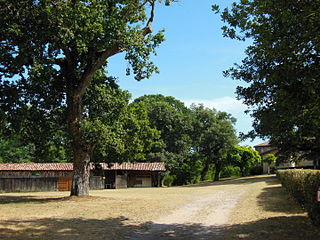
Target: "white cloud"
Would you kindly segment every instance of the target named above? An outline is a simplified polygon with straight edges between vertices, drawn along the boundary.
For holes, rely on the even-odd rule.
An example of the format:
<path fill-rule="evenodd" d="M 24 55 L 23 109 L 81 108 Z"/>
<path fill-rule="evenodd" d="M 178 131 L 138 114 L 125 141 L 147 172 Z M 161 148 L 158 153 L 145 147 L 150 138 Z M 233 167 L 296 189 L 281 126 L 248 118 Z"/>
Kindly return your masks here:
<path fill-rule="evenodd" d="M 242 102 L 232 97 L 227 96 L 225 97 L 208 100 L 206 99 L 192 99 L 182 100 L 188 107 L 193 103 L 198 104 L 202 104 L 206 107 L 210 108 L 214 108 L 220 111 L 224 111 L 232 114 L 239 115 L 237 114 L 242 113 L 248 108 Z"/>

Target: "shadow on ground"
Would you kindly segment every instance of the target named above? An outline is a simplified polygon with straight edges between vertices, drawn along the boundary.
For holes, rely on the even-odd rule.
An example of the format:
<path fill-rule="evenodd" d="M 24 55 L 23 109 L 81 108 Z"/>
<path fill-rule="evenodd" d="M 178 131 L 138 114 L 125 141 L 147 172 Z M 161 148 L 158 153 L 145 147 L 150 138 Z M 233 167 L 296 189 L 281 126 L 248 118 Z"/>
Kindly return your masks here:
<path fill-rule="evenodd" d="M 192 240 L 238 240 L 277 240 L 281 239 L 296 240 L 320 240 L 320 231 L 313 226 L 306 217 L 298 216 L 292 217 L 276 217 L 243 224 L 227 226 L 225 228 L 213 226 L 203 226 L 199 224 L 156 224 L 151 222 L 140 225 L 130 225 L 127 218 L 122 217 L 102 220 L 96 219 L 83 219 L 79 218 L 67 219 L 46 219 L 28 220 L 2 221 L 0 226 L 0 240 L 32 240 L 36 239 L 65 240 L 136 240 L 140 239 L 147 240 L 185 239 Z"/>
<path fill-rule="evenodd" d="M 89 201 L 99 199 L 105 199 L 105 197 L 95 196 L 70 197 L 71 196 L 58 197 L 38 196 L 31 195 L 19 196 L 4 195 L 0 195 L 0 205 L 3 204 L 27 203 L 38 203 L 42 204 L 52 202 L 59 202 L 57 203 L 64 201 Z"/>
<path fill-rule="evenodd" d="M 26 220 L 4 221 L 0 222 L 0 240 L 36 240 L 40 239 L 47 240 L 96 240 L 105 240 L 122 239 L 121 234 L 125 234 L 127 231 L 131 231 L 135 228 L 132 226 L 127 226 L 124 224 L 127 219 L 123 217 L 113 218 L 103 220 L 97 219 L 84 219 L 78 218 L 66 219 L 48 218 L 32 220 Z"/>
<path fill-rule="evenodd" d="M 229 226 L 225 228 L 224 234 L 221 238 L 228 240 L 281 240 L 320 240 L 320 230 L 313 226 L 310 222 L 308 218 L 303 216 L 291 216 L 289 217 L 276 217 L 264 219 L 258 221 L 235 225 Z"/>
<path fill-rule="evenodd" d="M 273 217 L 247 223 L 232 225 L 224 227 L 220 226 L 204 226 L 200 224 L 158 224 L 151 222 L 135 225 L 133 221 L 124 217 L 103 219 L 62 218 L 45 218 L 32 220 L 5 220 L 0 221 L 0 239 L 3 240 L 49 240 L 109 240 L 164 240 L 168 239 L 209 240 L 282 240 L 320 240 L 320 230 L 312 225 L 306 216 L 282 216 L 280 217 Z M 239 179 L 214 183 L 208 185 L 247 184 L 262 182 L 266 182 L 268 186 L 263 191 L 258 197 L 258 204 L 266 210 L 269 211 L 291 213 L 302 213 L 299 208 L 293 208 L 292 204 L 288 204 L 288 196 L 280 186 L 279 188 L 279 183 L 275 177 L 263 177 Z M 0 203 L 4 204 L 8 203 L 31 202 L 39 203 L 51 201 L 62 201 L 69 198 L 40 198 L 33 196 L 0 196 Z"/>
<path fill-rule="evenodd" d="M 285 189 L 278 185 L 267 187 L 261 190 L 263 191 L 258 195 L 257 200 L 258 205 L 264 209 L 266 211 L 277 212 L 281 213 L 294 214 L 299 214 L 304 213 L 303 209 L 293 200 L 285 190 Z"/>
<path fill-rule="evenodd" d="M 69 198 L 67 197 L 42 197 L 29 195 L 27 196 L 16 196 L 0 195 L 0 206 L 1 204 L 20 203 L 46 203 L 56 201 L 61 201 L 66 200 Z"/>

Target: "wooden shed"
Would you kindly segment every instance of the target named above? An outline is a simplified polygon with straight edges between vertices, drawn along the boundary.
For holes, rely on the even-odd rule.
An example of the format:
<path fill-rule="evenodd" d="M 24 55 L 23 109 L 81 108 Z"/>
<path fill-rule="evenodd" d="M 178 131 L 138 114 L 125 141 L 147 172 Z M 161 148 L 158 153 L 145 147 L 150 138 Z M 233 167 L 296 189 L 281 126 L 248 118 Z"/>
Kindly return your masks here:
<path fill-rule="evenodd" d="M 0 165 L 0 192 L 21 192 L 44 191 L 67 191 L 71 190 L 72 180 L 73 163 L 5 163 Z M 161 181 L 160 172 L 166 171 L 164 163 L 134 163 L 110 164 L 102 163 L 94 164 L 92 163 L 90 167 L 91 168 L 90 179 L 90 189 L 103 189 L 107 188 L 112 189 L 132 187 L 155 187 L 161 185 Z"/>
<path fill-rule="evenodd" d="M 124 163 L 120 164 L 116 163 L 109 166 L 105 163 L 101 163 L 100 165 L 104 173 L 105 181 L 105 188 L 115 188 L 115 189 L 119 188 L 136 187 L 161 187 L 161 177 L 160 172 L 166 171 L 164 163 L 160 162 L 156 162 L 154 163 Z"/>

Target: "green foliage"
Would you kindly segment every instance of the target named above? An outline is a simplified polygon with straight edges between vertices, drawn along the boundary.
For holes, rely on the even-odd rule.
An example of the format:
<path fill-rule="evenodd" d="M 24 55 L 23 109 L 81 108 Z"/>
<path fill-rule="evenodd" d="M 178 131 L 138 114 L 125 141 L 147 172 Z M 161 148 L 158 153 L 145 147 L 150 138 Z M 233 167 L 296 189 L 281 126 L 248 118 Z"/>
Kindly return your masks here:
<path fill-rule="evenodd" d="M 256 166 L 261 163 L 261 158 L 258 152 L 249 146 L 235 146 L 233 150 L 228 157 L 229 158 L 229 162 L 234 166 L 235 166 L 239 167 L 241 175 L 242 176 L 246 176 L 250 173 L 250 169 Z"/>
<path fill-rule="evenodd" d="M 175 176 L 174 183 L 180 185 L 196 181 L 196 177 L 199 166 L 198 161 L 191 156 L 190 152 L 192 140 L 191 137 L 192 128 L 191 119 L 191 111 L 180 101 L 172 97 L 169 97 L 158 94 L 159 95 L 146 95 L 135 99 L 132 105 L 143 104 L 146 108 L 151 127 L 157 129 L 160 133 L 160 141 L 151 148 L 147 156 L 148 160 L 155 161 L 161 161 L 166 163 L 166 167 L 170 174 Z"/>
<path fill-rule="evenodd" d="M 271 138 L 272 143 L 277 145 L 280 154 L 291 156 L 295 153 L 304 153 L 310 158 L 319 161 L 320 145 L 320 94 L 320 71 L 319 51 L 320 37 L 319 33 L 320 27 L 319 1 L 301 0 L 276 1 L 270 0 L 252 0 L 233 3 L 232 7 L 221 12 L 221 19 L 228 24 L 222 28 L 224 36 L 240 40 L 249 39 L 252 43 L 246 50 L 246 56 L 241 63 L 226 71 L 225 75 L 235 79 L 244 81 L 249 84 L 237 88 L 238 98 L 243 100 L 250 108 L 251 114 L 254 118 L 253 126 L 254 130 L 246 136 L 253 137 L 258 136 Z"/>
<path fill-rule="evenodd" d="M 238 141 L 233 125 L 236 121 L 231 115 L 224 112 L 219 112 L 214 109 L 205 108 L 201 105 L 197 106 L 192 104 L 191 109 L 193 113 L 193 125 L 194 129 L 193 134 L 193 151 L 199 154 L 200 158 L 203 160 L 203 169 L 201 175 L 201 179 L 204 180 L 207 173 L 210 167 L 210 165 L 214 165 L 215 169 L 215 173 L 214 180 L 219 180 L 220 175 L 223 165 L 227 158 L 229 152 Z"/>
<path fill-rule="evenodd" d="M 236 166 L 227 165 L 229 166 L 226 166 L 222 169 L 220 177 L 223 178 L 235 177 L 239 177 L 241 173 L 240 172 L 240 168 Z"/>
<path fill-rule="evenodd" d="M 96 143 L 96 148 L 94 152 L 93 161 L 101 162 L 110 161 L 114 162 L 131 161 L 142 161 L 146 159 L 146 154 L 157 142 L 159 138 L 159 133 L 156 129 L 151 128 L 147 114 L 146 107 L 142 104 L 129 104 L 129 98 L 132 96 L 126 91 L 121 90 L 112 78 L 105 79 L 103 74 L 100 79 L 94 79 L 95 83 L 90 87 L 85 96 L 84 101 L 84 105 L 87 113 L 81 128 L 82 133 L 90 143 Z"/>
<path fill-rule="evenodd" d="M 274 154 L 269 154 L 265 155 L 265 157 L 261 160 L 264 162 L 268 163 L 270 166 L 272 163 L 276 163 L 277 158 L 276 157 Z"/>
<path fill-rule="evenodd" d="M 169 175 L 165 175 L 162 180 L 162 185 L 169 187 L 171 187 L 173 182 L 175 178 L 175 176 Z"/>
<path fill-rule="evenodd" d="M 70 142 L 74 163 L 74 180 L 72 195 L 89 195 L 87 163 L 98 145 L 97 139 L 103 141 L 100 137 L 96 138 L 99 131 L 110 140 L 117 138 L 111 130 L 110 123 L 105 122 L 107 114 L 93 118 L 96 115 L 86 112 L 98 107 L 86 105 L 85 93 L 93 91 L 98 102 L 105 98 L 105 89 L 95 85 L 94 78 L 101 74 L 101 70 L 107 67 L 107 61 L 111 56 L 124 52 L 125 58 L 129 63 L 128 74 L 132 71 L 136 80 L 150 77 L 152 73 L 159 71 L 151 60 L 151 56 L 156 54 L 155 50 L 164 39 L 163 30 L 152 35 L 152 24 L 154 20 L 155 6 L 160 1 L 124 0 L 97 0 L 71 1 L 67 0 L 49 1 L 24 0 L 20 1 L 0 1 L 0 96 L 5 96 L 0 98 L 0 116 L 5 118 L 16 130 L 21 125 L 17 119 L 26 119 L 31 122 L 38 121 L 37 128 L 32 128 L 32 132 L 38 129 L 50 129 L 46 135 L 40 133 L 29 135 L 38 137 L 45 144 L 55 130 L 61 126 L 69 130 L 61 144 L 66 144 Z M 42 147 L 36 147 L 41 153 L 45 152 Z M 172 1 L 166 1 L 167 6 Z M 111 115 L 116 112 L 111 109 Z"/>
<path fill-rule="evenodd" d="M 11 163 L 26 162 L 30 162 L 32 159 L 31 152 L 32 154 L 32 145 L 26 146 L 22 145 L 18 137 L 13 135 L 10 139 L 0 138 L 0 163 Z"/>
<path fill-rule="evenodd" d="M 317 192 L 319 188 L 320 184 L 320 171 L 316 170 L 277 170 L 277 175 L 282 184 L 291 195 L 308 211 L 309 216 L 315 225 L 320 226 L 320 204 L 317 200 Z"/>
<path fill-rule="evenodd" d="M 186 158 L 182 161 L 179 161 L 177 166 L 175 168 L 171 169 L 171 174 L 174 174 L 175 178 L 174 184 L 179 185 L 192 184 L 199 183 L 200 181 L 201 173 L 203 166 L 203 164 L 201 160 L 196 158 L 195 156 L 190 156 L 192 157 Z"/>
<path fill-rule="evenodd" d="M 191 127 L 190 110 L 184 106 L 184 104 L 178 100 L 172 97 L 168 97 L 158 94 L 160 95 L 146 95 L 135 99 L 134 104 L 141 103 L 145 105 L 147 109 L 148 115 L 151 125 L 161 132 L 161 138 L 163 141 L 163 149 L 156 149 L 157 152 L 166 151 L 172 153 L 178 154 L 182 154 L 189 151 L 191 143 L 190 135 Z"/>

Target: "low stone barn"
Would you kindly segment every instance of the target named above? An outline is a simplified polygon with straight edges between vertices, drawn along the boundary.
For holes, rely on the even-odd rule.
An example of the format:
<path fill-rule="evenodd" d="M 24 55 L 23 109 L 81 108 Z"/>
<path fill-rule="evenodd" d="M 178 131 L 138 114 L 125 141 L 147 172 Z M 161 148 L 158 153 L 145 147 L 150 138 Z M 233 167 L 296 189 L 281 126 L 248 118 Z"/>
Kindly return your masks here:
<path fill-rule="evenodd" d="M 21 192 L 44 191 L 66 191 L 71 190 L 73 165 L 72 163 L 4 163 L 0 165 L 0 192 Z M 102 163 L 94 164 L 92 163 L 90 167 L 91 168 L 90 177 L 90 189 L 94 189 L 138 187 L 154 187 L 161 186 L 161 177 L 160 172 L 166 171 L 164 163 L 134 163 L 110 164 Z"/>
<path fill-rule="evenodd" d="M 300 168 L 313 168 L 313 161 L 307 160 L 301 161 L 297 163 L 294 162 L 289 160 L 290 161 L 280 163 L 277 167 L 275 163 L 272 163 L 269 167 L 268 163 L 264 162 L 262 163 L 263 165 L 263 172 L 264 174 L 268 173 L 268 169 L 271 168 L 283 169 Z M 271 145 L 269 141 L 268 141 L 255 146 L 254 145 L 255 150 L 257 150 L 262 158 L 263 159 L 265 158 L 267 154 L 272 154 L 276 155 L 278 151 L 277 147 Z"/>

